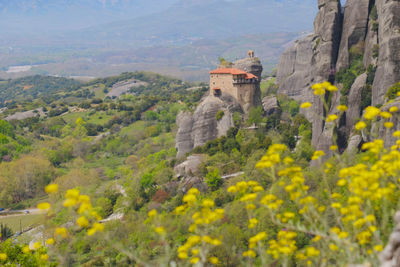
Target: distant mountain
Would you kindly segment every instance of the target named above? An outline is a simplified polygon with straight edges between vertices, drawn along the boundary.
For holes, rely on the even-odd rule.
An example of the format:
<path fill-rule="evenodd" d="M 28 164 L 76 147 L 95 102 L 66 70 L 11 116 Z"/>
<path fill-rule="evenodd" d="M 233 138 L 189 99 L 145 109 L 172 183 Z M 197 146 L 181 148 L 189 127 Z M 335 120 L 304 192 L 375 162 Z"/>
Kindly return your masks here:
<path fill-rule="evenodd" d="M 181 0 L 163 11 L 143 17 L 106 24 L 90 28 L 81 32 L 81 38 L 88 38 L 98 40 L 112 40 L 145 41 L 149 44 L 158 44 L 165 41 L 174 42 L 193 40 L 204 38 L 211 39 L 221 39 L 240 35 L 279 32 L 297 32 L 312 29 L 312 21 L 318 8 L 314 0 L 199 0 Z"/>
<path fill-rule="evenodd" d="M 117 20 L 133 18 L 159 12 L 169 7 L 179 0 L 81 0 L 0 0 L 0 27 L 8 33 L 15 33 L 18 31 L 26 32 L 32 30 L 39 32 L 67 30 L 74 30 Z"/>
<path fill-rule="evenodd" d="M 280 32 L 284 31 L 293 32 L 312 29 L 312 20 L 316 13 L 317 5 L 314 0 L 11 0 L 0 0 L 0 26 L 3 34 L 8 34 L 33 37 L 37 34 L 48 36 L 50 31 L 69 38 L 82 38 L 100 40 L 144 40 L 155 43 L 162 39 L 173 40 L 196 38 L 222 38 L 246 34 Z M 74 31 L 87 28 L 73 35 L 65 31 Z"/>

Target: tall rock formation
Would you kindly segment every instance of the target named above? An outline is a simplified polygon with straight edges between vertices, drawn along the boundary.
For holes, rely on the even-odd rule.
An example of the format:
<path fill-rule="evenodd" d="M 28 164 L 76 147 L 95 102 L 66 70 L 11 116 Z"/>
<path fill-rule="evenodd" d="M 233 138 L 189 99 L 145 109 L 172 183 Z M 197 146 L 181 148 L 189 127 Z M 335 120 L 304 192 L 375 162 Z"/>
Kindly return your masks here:
<path fill-rule="evenodd" d="M 378 35 L 379 55 L 376 73 L 373 85 L 372 105 L 382 104 L 384 101 L 384 97 L 386 92 L 389 87 L 400 80 L 400 2 L 397 0 L 376 0 L 376 6 L 378 17 L 378 21 L 379 26 L 378 31 Z"/>
<path fill-rule="evenodd" d="M 178 153 L 177 157 L 180 158 L 198 146 L 204 146 L 206 142 L 217 138 L 226 134 L 229 129 L 234 126 L 233 119 L 233 114 L 238 111 L 244 115 L 251 108 L 246 104 L 242 107 L 235 98 L 228 94 L 223 94 L 220 96 L 215 96 L 208 92 L 197 107 L 193 114 L 189 112 L 181 112 L 177 117 L 178 132 L 176 138 L 176 146 Z M 261 74 L 263 69 L 260 60 L 252 57 L 240 60 L 234 62 L 232 67 L 248 72 L 256 76 L 261 80 Z M 255 89 L 254 99 L 251 101 L 252 105 L 261 105 L 260 92 L 260 86 L 258 82 Z M 222 118 L 216 118 L 219 111 L 224 112 Z"/>
<path fill-rule="evenodd" d="M 319 0 L 318 5 L 319 11 L 314 23 L 314 33 L 297 42 L 282 55 L 278 68 L 277 79 L 280 85 L 278 92 L 285 94 L 301 102 L 314 102 L 313 109 L 305 114 L 308 119 L 313 123 L 313 134 L 312 141 L 313 145 L 324 144 L 326 147 L 326 139 L 322 132 L 325 126 L 321 117 L 313 114 L 324 114 L 323 106 L 319 97 L 314 96 L 310 90 L 310 86 L 314 83 L 321 82 L 329 79 L 332 69 L 336 63 L 339 47 L 339 42 L 341 34 L 342 22 L 342 18 L 340 1 L 324 0 Z"/>
<path fill-rule="evenodd" d="M 332 136 L 338 136 L 338 142 L 342 150 L 346 149 L 348 141 L 352 137 L 354 124 L 361 115 L 366 103 L 372 102 L 372 105 L 378 105 L 385 104 L 385 95 L 389 87 L 400 80 L 400 2 L 395 0 L 348 0 L 343 8 L 338 0 L 318 0 L 319 11 L 314 24 L 314 34 L 295 42 L 293 46 L 283 53 L 278 68 L 278 81 L 280 85 L 278 93 L 283 93 L 301 102 L 309 101 L 313 103 L 313 110 L 305 112 L 306 117 L 312 122 L 313 126 L 312 144 L 317 148 L 328 152 Z M 336 92 L 330 97 L 331 103 L 328 112 L 324 111 L 320 98 L 313 95 L 310 86 L 315 83 L 327 80 L 334 82 L 339 75 L 347 74 L 347 84 L 345 88 L 338 82 L 338 88 L 344 88 L 341 92 Z M 327 127 L 321 117 L 336 113 L 335 107 L 340 103 L 349 105 L 349 109 L 335 127 Z M 371 99 L 365 99 L 370 94 L 364 93 L 372 89 L 372 95 Z M 353 73 L 360 75 L 348 78 Z M 353 84 L 347 85 L 350 78 Z M 360 138 L 353 138 L 352 146 L 354 146 L 354 140 Z"/>

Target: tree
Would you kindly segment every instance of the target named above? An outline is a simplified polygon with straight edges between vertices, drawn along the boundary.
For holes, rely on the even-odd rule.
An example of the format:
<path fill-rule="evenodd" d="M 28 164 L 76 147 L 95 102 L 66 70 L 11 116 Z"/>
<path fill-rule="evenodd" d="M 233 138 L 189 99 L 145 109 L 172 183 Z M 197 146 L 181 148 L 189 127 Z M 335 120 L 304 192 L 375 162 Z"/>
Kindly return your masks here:
<path fill-rule="evenodd" d="M 205 181 L 211 190 L 214 191 L 218 189 L 222 184 L 223 182 L 221 177 L 217 168 L 214 168 L 214 170 L 210 172 L 208 172 L 206 176 Z"/>
<path fill-rule="evenodd" d="M 252 107 L 249 112 L 249 118 L 248 120 L 250 124 L 254 124 L 258 125 L 261 121 L 262 123 L 263 115 L 263 109 L 260 105 L 259 107 Z"/>

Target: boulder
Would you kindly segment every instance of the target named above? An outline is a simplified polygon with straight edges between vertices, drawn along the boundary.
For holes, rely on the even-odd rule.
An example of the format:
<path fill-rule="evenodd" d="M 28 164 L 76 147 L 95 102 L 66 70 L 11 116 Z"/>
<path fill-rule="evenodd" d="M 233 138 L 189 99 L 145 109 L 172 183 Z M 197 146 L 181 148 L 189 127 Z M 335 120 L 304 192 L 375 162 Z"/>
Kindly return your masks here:
<path fill-rule="evenodd" d="M 267 96 L 262 99 L 262 103 L 265 114 L 266 115 L 271 115 L 277 113 L 279 113 L 280 109 L 279 103 L 276 97 L 277 96 Z"/>
<path fill-rule="evenodd" d="M 347 150 L 349 153 L 356 152 L 358 151 L 363 140 L 361 135 L 352 135 L 354 136 L 350 137 L 347 148 Z"/>
<path fill-rule="evenodd" d="M 197 172 L 199 167 L 201 164 L 203 160 L 203 156 L 201 155 L 191 155 L 183 162 L 175 167 L 174 170 L 178 178 L 179 177 L 194 177 Z"/>

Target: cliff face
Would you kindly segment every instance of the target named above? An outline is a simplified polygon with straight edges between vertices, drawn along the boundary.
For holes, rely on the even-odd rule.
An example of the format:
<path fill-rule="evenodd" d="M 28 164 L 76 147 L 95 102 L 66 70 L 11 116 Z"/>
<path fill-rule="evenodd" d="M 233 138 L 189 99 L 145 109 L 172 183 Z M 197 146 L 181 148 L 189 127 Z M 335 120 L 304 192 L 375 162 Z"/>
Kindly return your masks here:
<path fill-rule="evenodd" d="M 197 107 L 193 114 L 189 112 L 182 112 L 177 117 L 178 132 L 176 138 L 176 146 L 178 153 L 178 158 L 183 157 L 186 153 L 191 151 L 195 147 L 204 145 L 208 141 L 215 139 L 226 134 L 229 129 L 234 126 L 233 121 L 233 113 L 238 112 L 245 114 L 250 108 L 249 106 L 245 105 L 243 110 L 238 102 L 234 98 L 229 95 L 222 94 L 222 95 L 218 97 L 211 95 L 205 96 Z M 263 69 L 260 60 L 256 58 L 249 58 L 235 61 L 232 68 L 237 68 L 253 74 L 260 78 Z M 261 105 L 260 92 L 260 87 L 258 83 L 255 93 L 253 102 L 257 105 Z M 224 112 L 224 116 L 218 120 L 216 115 L 220 111 Z"/>
<path fill-rule="evenodd" d="M 338 142 L 342 150 L 347 148 L 348 140 L 352 140 L 351 146 L 355 146 L 354 141 L 361 138 L 351 138 L 353 134 L 352 130 L 356 120 L 361 117 L 363 105 L 370 102 L 374 105 L 384 104 L 384 97 L 389 87 L 400 80 L 400 2 L 393 0 L 348 0 L 343 8 L 338 0 L 318 0 L 319 11 L 314 24 L 314 33 L 298 41 L 282 55 L 278 68 L 278 81 L 280 85 L 278 92 L 285 94 L 301 102 L 309 101 L 313 103 L 313 110 L 305 112 L 306 117 L 312 122 L 313 126 L 312 144 L 318 149 L 328 152 L 331 144 L 331 137 L 335 134 L 339 137 Z M 334 107 L 341 103 L 348 105 L 349 109 L 335 129 L 336 134 L 331 128 L 325 127 L 321 114 L 325 116 L 320 98 L 313 95 L 310 86 L 315 83 L 328 80 L 334 82 L 342 90 L 333 94 L 329 113 L 332 114 L 336 112 Z M 345 73 L 349 69 L 356 69 L 357 76 L 353 77 L 346 89 L 338 81 L 339 74 Z M 372 91 L 370 99 L 366 99 L 369 94 L 363 94 L 367 89 Z"/>

